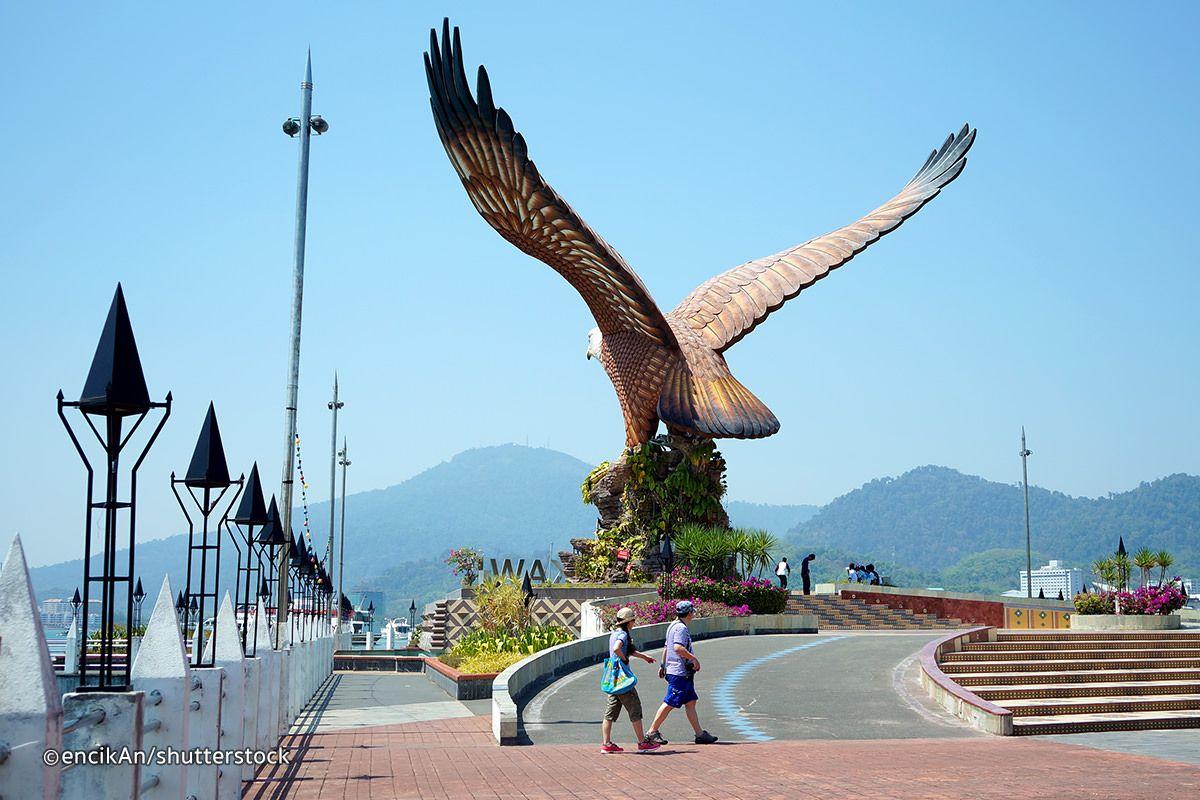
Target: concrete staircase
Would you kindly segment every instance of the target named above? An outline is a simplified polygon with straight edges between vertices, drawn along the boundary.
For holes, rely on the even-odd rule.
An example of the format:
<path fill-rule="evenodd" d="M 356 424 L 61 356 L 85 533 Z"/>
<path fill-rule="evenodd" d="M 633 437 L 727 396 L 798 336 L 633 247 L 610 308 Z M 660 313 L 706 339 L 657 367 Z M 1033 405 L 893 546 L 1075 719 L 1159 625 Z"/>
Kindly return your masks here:
<path fill-rule="evenodd" d="M 980 697 L 1012 711 L 1014 734 L 1019 735 L 1200 727 L 1200 631 L 1125 632 L 1015 631 L 997 631 L 997 641 L 965 644 L 962 651 L 946 654 L 939 666 L 947 676 Z"/>
<path fill-rule="evenodd" d="M 813 595 L 791 594 L 786 613 L 813 614 L 817 616 L 820 630 L 896 630 L 955 629 L 965 627 L 961 621 L 956 619 L 943 619 L 931 614 L 918 614 L 902 609 L 892 609 L 882 605 L 870 604 L 860 600 L 843 598 L 837 595 Z"/>

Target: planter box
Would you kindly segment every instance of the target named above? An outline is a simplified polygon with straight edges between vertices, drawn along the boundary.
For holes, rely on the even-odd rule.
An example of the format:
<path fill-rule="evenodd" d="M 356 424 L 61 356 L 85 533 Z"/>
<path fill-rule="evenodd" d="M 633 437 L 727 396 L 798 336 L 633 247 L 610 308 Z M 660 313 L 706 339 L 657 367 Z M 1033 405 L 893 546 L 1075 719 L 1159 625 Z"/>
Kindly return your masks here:
<path fill-rule="evenodd" d="M 1176 614 L 1166 615 L 1111 615 L 1107 614 L 1095 615 L 1074 614 L 1071 618 L 1071 629 L 1092 631 L 1119 630 L 1144 630 L 1148 631 L 1165 630 L 1180 629 L 1180 616 Z"/>

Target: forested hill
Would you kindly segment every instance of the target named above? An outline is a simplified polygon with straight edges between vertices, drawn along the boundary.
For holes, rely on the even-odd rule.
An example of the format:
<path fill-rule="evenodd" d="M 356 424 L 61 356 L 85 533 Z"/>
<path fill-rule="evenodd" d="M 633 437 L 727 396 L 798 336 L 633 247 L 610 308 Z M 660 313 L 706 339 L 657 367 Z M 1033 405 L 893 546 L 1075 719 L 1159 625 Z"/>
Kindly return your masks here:
<path fill-rule="evenodd" d="M 923 466 L 895 478 L 876 479 L 824 506 L 818 514 L 792 529 L 788 539 L 802 546 L 835 547 L 842 552 L 857 553 L 864 560 L 892 561 L 937 570 L 953 566 L 967 556 L 989 550 L 1024 549 L 1024 516 L 1020 485 L 993 482 L 940 466 Z M 1140 486 L 1132 490 L 1095 499 L 1070 496 L 1030 486 L 1030 509 L 1033 547 L 1047 558 L 1060 558 L 1084 569 L 1097 558 L 1114 551 L 1121 536 L 1131 552 L 1142 547 L 1168 550 L 1176 557 L 1175 571 L 1189 575 L 1200 571 L 1200 477 L 1178 473 Z"/>

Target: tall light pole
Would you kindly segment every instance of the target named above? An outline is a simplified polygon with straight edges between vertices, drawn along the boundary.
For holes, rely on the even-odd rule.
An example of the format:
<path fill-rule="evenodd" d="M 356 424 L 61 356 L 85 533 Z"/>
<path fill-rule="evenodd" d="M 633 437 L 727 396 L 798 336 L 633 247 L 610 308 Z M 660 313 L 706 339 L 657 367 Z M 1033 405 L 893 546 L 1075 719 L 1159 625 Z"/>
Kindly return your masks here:
<path fill-rule="evenodd" d="M 284 132 L 290 137 L 300 136 L 300 144 L 294 250 L 293 290 L 290 341 L 290 363 L 285 406 L 285 443 L 280 500 L 282 515 L 282 526 L 285 531 L 291 531 L 294 459 L 301 331 L 309 167 L 310 133 L 323 134 L 329 129 L 323 117 L 311 115 L 312 95 L 311 50 L 306 63 L 306 73 L 301 85 L 302 112 L 300 118 L 289 118 L 283 125 Z M 286 555 L 282 553 L 277 567 L 278 597 L 283 598 L 287 596 L 289 564 Z M 277 605 L 277 618 L 275 648 L 279 648 L 281 627 L 287 622 L 288 604 L 280 601 Z"/>
<path fill-rule="evenodd" d="M 344 437 L 343 447 L 339 454 L 340 458 L 339 463 L 342 467 L 341 511 L 340 542 L 338 562 L 337 585 L 337 593 L 340 599 L 344 591 L 343 577 L 344 573 L 344 555 L 345 537 L 346 479 L 347 467 L 351 465 L 348 455 L 348 447 Z"/>
<path fill-rule="evenodd" d="M 338 411 L 345 405 L 339 399 L 339 387 L 336 371 L 333 387 L 333 399 L 326 405 L 332 412 L 330 479 L 330 517 L 328 543 L 327 547 L 329 572 L 333 576 L 334 540 L 334 529 L 336 506 L 336 470 L 338 461 L 336 443 Z"/>
<path fill-rule="evenodd" d="M 1021 444 L 1021 450 L 1019 454 L 1022 460 L 1024 495 L 1025 524 L 1027 559 L 1027 597 L 1032 599 L 1032 575 L 1031 542 L 1029 507 L 1027 459 L 1032 453 L 1026 446 L 1025 432 L 1022 425 Z"/>

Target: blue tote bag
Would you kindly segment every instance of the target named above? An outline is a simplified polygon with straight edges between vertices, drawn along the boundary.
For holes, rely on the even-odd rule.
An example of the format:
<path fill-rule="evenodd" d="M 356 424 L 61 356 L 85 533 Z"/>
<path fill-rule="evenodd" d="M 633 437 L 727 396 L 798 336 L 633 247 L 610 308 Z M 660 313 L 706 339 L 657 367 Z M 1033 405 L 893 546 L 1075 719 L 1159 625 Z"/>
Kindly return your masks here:
<path fill-rule="evenodd" d="M 623 694 L 636 686 L 637 678 L 628 665 L 619 658 L 612 656 L 604 660 L 600 689 L 607 694 L 614 695 Z"/>

